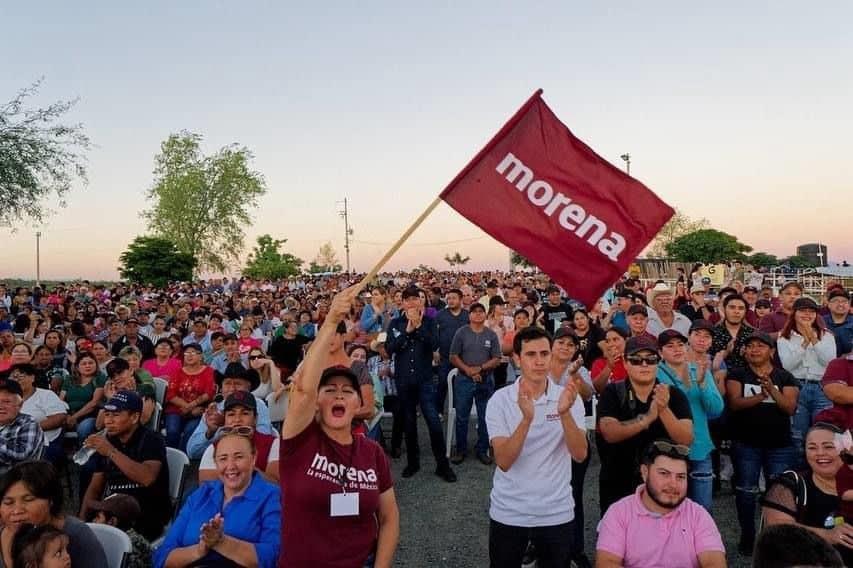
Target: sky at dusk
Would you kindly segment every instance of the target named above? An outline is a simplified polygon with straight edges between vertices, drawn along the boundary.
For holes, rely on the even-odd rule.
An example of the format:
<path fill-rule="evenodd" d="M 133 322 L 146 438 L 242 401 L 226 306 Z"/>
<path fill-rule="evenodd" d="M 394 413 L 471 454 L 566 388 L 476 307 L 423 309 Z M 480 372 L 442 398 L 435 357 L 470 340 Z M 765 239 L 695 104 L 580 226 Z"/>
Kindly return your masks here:
<path fill-rule="evenodd" d="M 352 267 L 365 272 L 536 88 L 565 124 L 604 158 L 622 167 L 621 154 L 631 153 L 631 172 L 667 202 L 760 250 L 787 257 L 801 243 L 826 243 L 831 261 L 853 260 L 850 134 L 853 124 L 853 3 L 841 0 L 807 4 L 790 1 L 689 3 L 672 1 L 634 2 L 374 2 L 7 2 L 0 6 L 2 65 L 0 101 L 43 76 L 44 84 L 33 105 L 77 97 L 81 99 L 66 120 L 83 123 L 95 146 L 89 154 L 89 184 L 68 193 L 67 204 L 38 227 L 0 228 L 0 277 L 35 276 L 35 230 L 41 229 L 41 278 L 117 279 L 118 256 L 146 227 L 140 216 L 159 144 L 171 133 L 187 130 L 203 135 L 205 152 L 236 142 L 254 151 L 253 166 L 265 176 L 269 189 L 246 232 L 246 252 L 260 233 L 288 239 L 285 249 L 308 261 L 330 240 L 343 261 L 343 223 L 336 211 L 346 196 L 353 230 Z M 508 251 L 442 203 L 388 266 L 394 269 L 423 263 L 444 268 L 443 255 L 457 251 L 471 257 L 470 268 L 507 268 Z"/>

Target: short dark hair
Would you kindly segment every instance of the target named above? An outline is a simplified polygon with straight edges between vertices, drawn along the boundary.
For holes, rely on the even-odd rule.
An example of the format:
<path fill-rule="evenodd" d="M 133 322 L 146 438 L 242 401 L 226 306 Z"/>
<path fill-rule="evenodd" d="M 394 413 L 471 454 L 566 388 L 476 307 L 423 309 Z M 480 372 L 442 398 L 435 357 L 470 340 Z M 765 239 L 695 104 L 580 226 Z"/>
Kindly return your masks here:
<path fill-rule="evenodd" d="M 62 514 L 63 506 L 63 489 L 53 465 L 45 461 L 26 461 L 14 465 L 0 480 L 0 500 L 4 497 L 11 487 L 17 483 L 23 483 L 34 496 L 49 501 L 49 513 L 56 518 Z"/>
<path fill-rule="evenodd" d="M 845 566 L 838 552 L 822 538 L 808 530 L 793 524 L 775 524 L 765 526 L 758 536 L 753 553 L 753 566 L 760 566 L 764 568 L 785 568 L 797 566 L 818 566 L 824 568 Z"/>
<path fill-rule="evenodd" d="M 521 355 L 522 343 L 537 340 L 543 338 L 547 339 L 550 347 L 553 343 L 553 337 L 545 330 L 536 326 L 530 326 L 518 331 L 515 336 L 513 342 L 513 352 L 517 355 Z"/>
<path fill-rule="evenodd" d="M 452 288 L 447 291 L 447 295 L 452 294 L 456 294 L 460 298 L 462 298 L 463 294 L 461 290 L 458 288 Z"/>
<path fill-rule="evenodd" d="M 727 307 L 730 302 L 734 301 L 741 301 L 744 305 L 748 307 L 748 302 L 743 298 L 744 297 L 736 292 L 726 297 L 723 301 L 723 308 Z"/>
<path fill-rule="evenodd" d="M 29 567 L 42 565 L 42 560 L 46 552 L 47 546 L 50 542 L 58 538 L 67 537 L 64 532 L 49 524 L 38 526 L 26 523 L 19 527 L 13 539 L 11 549 L 11 555 L 13 562 L 13 566 Z"/>
<path fill-rule="evenodd" d="M 32 364 L 28 363 L 18 363 L 11 366 L 9 370 L 9 375 L 16 371 L 21 373 L 25 375 L 34 377 L 38 375 L 38 371 Z"/>
<path fill-rule="evenodd" d="M 518 308 L 513 314 L 513 318 L 521 314 L 527 315 L 529 319 L 530 315 L 529 313 L 526 309 L 522 308 Z"/>
<path fill-rule="evenodd" d="M 729 286 L 725 286 L 727 287 L 722 287 L 718 292 L 718 296 L 722 296 L 726 294 L 737 294 L 738 292 L 736 288 Z"/>
<path fill-rule="evenodd" d="M 217 331 L 212 334 L 211 335 L 211 341 L 215 341 L 221 339 L 225 337 L 225 333 L 224 333 L 220 331 Z"/>
<path fill-rule="evenodd" d="M 106 369 L 107 376 L 110 378 L 114 377 L 130 368 L 129 363 L 125 359 L 121 358 L 114 358 L 107 364 Z"/>

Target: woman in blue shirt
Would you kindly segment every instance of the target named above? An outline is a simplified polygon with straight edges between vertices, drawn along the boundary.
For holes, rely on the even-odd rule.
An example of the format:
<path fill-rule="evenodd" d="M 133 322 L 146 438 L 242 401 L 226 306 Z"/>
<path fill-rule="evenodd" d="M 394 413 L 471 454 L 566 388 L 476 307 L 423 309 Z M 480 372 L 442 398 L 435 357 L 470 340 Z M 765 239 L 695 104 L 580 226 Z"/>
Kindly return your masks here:
<path fill-rule="evenodd" d="M 708 365 L 687 362 L 687 338 L 676 330 L 668 329 L 661 333 L 657 339 L 662 360 L 658 366 L 657 379 L 661 384 L 666 384 L 681 390 L 688 399 L 693 417 L 694 440 L 690 447 L 689 459 L 690 471 L 688 482 L 688 496 L 710 512 L 713 500 L 713 477 L 711 453 L 714 448 L 709 431 L 708 420 L 718 417 L 723 409 L 724 403 Z"/>
<path fill-rule="evenodd" d="M 215 444 L 214 457 L 219 479 L 203 484 L 189 497 L 154 556 L 154 568 L 193 566 L 218 567 L 246 567 L 273 568 L 279 555 L 281 518 L 280 488 L 266 481 L 254 471 L 255 451 L 251 436 L 253 430 L 248 427 L 222 428 Z"/>

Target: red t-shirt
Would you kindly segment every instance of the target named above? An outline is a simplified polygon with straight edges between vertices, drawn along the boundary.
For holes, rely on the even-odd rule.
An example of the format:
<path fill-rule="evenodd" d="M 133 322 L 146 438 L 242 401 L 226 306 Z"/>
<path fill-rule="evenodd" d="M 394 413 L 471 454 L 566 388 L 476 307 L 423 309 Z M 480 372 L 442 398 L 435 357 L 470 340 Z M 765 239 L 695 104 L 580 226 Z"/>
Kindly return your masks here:
<path fill-rule="evenodd" d="M 627 371 L 624 365 L 624 361 L 620 358 L 616 362 L 612 370 L 608 383 L 617 383 L 623 381 L 627 378 Z M 598 358 L 593 363 L 590 372 L 591 377 L 594 379 L 600 374 L 607 364 L 607 360 L 604 358 Z"/>
<path fill-rule="evenodd" d="M 211 401 L 215 395 L 215 391 L 214 372 L 212 368 L 205 365 L 199 373 L 190 375 L 185 372 L 183 368 L 176 371 L 170 379 L 165 398 L 166 402 L 177 396 L 186 402 L 191 402 L 203 394 L 207 394 Z M 177 406 L 167 403 L 165 410 L 165 414 L 180 414 L 180 410 Z"/>
<path fill-rule="evenodd" d="M 379 495 L 393 486 L 389 464 L 384 452 L 378 444 L 362 436 L 354 436 L 352 445 L 344 446 L 328 437 L 316 421 L 312 421 L 305 430 L 293 438 L 281 440 L 279 467 L 284 520 L 282 524 L 281 552 L 278 563 L 279 568 L 313 566 L 332 568 L 361 568 L 367 558 L 375 549 L 378 538 L 378 523 Z M 341 482 L 345 484 L 348 493 L 358 492 L 359 515 L 331 517 L 331 495 L 342 492 Z"/>
<path fill-rule="evenodd" d="M 823 386 L 831 384 L 842 384 L 846 386 L 853 386 L 853 360 L 843 357 L 832 360 L 826 368 L 822 381 Z M 845 424 L 842 426 L 847 429 L 853 428 L 853 405 L 843 405 L 835 404 L 835 407 L 843 411 L 845 415 Z"/>

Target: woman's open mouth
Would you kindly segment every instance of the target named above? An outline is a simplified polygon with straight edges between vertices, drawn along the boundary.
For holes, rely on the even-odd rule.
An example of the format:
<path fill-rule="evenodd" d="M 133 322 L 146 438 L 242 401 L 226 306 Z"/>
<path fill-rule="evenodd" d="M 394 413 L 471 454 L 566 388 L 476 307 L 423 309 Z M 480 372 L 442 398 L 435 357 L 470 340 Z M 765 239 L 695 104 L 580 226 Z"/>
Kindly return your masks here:
<path fill-rule="evenodd" d="M 332 406 L 332 415 L 335 417 L 340 418 L 344 416 L 346 412 L 346 407 L 342 404 L 336 404 Z"/>

